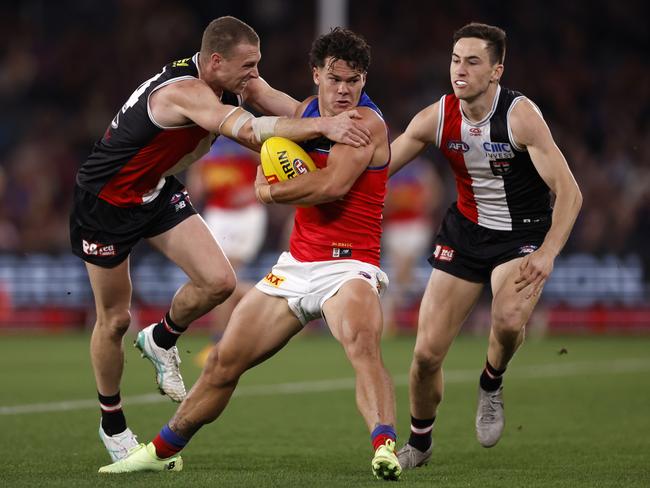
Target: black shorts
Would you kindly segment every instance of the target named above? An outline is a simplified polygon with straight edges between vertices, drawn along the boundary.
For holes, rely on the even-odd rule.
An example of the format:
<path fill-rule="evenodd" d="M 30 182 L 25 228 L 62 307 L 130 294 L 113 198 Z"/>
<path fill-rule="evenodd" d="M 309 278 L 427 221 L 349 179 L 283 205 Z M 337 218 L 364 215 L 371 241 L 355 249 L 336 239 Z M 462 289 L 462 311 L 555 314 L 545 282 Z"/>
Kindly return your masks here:
<path fill-rule="evenodd" d="M 503 263 L 526 255 L 538 249 L 542 244 L 550 226 L 550 222 L 531 225 L 531 228 L 511 231 L 494 230 L 476 224 L 462 215 L 454 203 L 447 213 L 442 223 L 435 242 L 435 250 L 428 260 L 433 267 L 465 280 L 480 283 L 489 283 L 491 274 L 494 268 Z"/>
<path fill-rule="evenodd" d="M 75 186 L 73 206 L 70 217 L 70 235 L 72 252 L 87 262 L 106 268 L 115 267 L 127 258 L 135 244 L 141 239 L 150 238 L 165 232 L 196 213 L 185 188 L 175 177 L 168 177 L 160 193 L 152 202 L 132 207 L 117 207 L 101 199 L 77 185 Z"/>

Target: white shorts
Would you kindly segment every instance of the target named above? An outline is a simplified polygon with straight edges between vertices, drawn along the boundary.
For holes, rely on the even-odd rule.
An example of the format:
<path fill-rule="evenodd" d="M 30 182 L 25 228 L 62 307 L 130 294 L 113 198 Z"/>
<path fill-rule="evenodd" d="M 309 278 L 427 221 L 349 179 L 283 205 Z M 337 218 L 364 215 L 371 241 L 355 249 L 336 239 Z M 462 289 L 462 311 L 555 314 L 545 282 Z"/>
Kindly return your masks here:
<path fill-rule="evenodd" d="M 252 262 L 260 250 L 265 238 L 267 222 L 267 212 L 263 206 L 255 204 L 239 209 L 224 209 L 212 207 L 205 210 L 204 217 L 206 223 L 221 246 L 226 256 L 230 259 L 235 259 L 245 264 Z"/>
<path fill-rule="evenodd" d="M 389 283 L 387 275 L 378 267 L 358 260 L 340 260 L 332 261 L 300 262 L 293 258 L 289 252 L 285 252 L 280 255 L 277 263 L 265 277 L 256 284 L 257 289 L 268 295 L 286 298 L 290 308 L 304 326 L 310 321 L 322 317 L 322 307 L 327 300 L 336 294 L 343 284 L 353 279 L 360 279 L 366 281 L 381 297 L 387 288 Z"/>

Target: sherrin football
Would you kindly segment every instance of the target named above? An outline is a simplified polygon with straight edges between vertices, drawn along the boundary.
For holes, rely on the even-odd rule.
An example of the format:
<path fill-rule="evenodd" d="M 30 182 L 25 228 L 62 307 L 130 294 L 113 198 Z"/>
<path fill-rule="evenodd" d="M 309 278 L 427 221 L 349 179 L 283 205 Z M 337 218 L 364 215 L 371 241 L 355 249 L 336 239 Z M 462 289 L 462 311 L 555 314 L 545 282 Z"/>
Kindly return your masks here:
<path fill-rule="evenodd" d="M 260 157 L 263 171 L 269 184 L 290 179 L 302 174 L 315 170 L 316 166 L 310 156 L 296 143 L 288 139 L 280 137 L 271 137 L 264 142 L 260 151 Z"/>

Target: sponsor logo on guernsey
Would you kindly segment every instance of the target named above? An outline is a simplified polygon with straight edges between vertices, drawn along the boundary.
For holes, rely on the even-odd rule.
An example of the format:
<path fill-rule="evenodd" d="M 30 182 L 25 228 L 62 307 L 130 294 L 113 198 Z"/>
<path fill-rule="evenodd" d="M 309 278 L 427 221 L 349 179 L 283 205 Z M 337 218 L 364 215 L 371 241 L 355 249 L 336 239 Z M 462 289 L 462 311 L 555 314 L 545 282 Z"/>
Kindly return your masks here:
<path fill-rule="evenodd" d="M 369 280 L 373 279 L 372 278 L 370 274 L 364 271 L 359 271 L 358 274 L 365 278 Z"/>
<path fill-rule="evenodd" d="M 519 248 L 519 254 L 521 255 L 525 255 L 530 254 L 537 250 L 539 246 L 535 245 L 524 245 Z"/>
<path fill-rule="evenodd" d="M 470 135 L 475 136 L 480 136 L 482 135 L 482 131 L 480 128 L 476 127 L 470 127 L 469 130 Z"/>
<path fill-rule="evenodd" d="M 285 280 L 285 278 L 276 275 L 271 272 L 270 272 L 265 276 L 264 281 L 270 285 L 275 287 L 279 287 Z"/>
<path fill-rule="evenodd" d="M 505 142 L 483 142 L 483 148 L 486 153 L 486 157 L 491 160 L 497 160 L 510 159 L 516 157 L 512 149 L 510 144 Z"/>
<path fill-rule="evenodd" d="M 468 152 L 470 148 L 468 144 L 462 141 L 456 140 L 449 140 L 447 143 L 447 149 L 451 151 L 462 153 L 464 153 Z"/>
<path fill-rule="evenodd" d="M 447 262 L 451 262 L 453 260 L 455 252 L 452 248 L 437 244 L 433 254 L 435 260 Z"/>
<path fill-rule="evenodd" d="M 88 255 L 97 256 L 107 257 L 116 255 L 116 249 L 115 245 L 111 244 L 107 245 L 94 242 L 90 242 L 84 239 L 82 242 L 82 248 L 84 253 Z"/>

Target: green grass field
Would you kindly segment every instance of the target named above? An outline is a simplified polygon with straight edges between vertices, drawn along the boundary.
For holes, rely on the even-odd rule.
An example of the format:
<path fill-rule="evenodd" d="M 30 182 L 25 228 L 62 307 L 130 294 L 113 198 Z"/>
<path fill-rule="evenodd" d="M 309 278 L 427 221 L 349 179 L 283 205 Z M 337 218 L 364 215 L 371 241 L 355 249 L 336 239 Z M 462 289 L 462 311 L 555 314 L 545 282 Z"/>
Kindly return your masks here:
<path fill-rule="evenodd" d="M 52 335 L 0 336 L 0 487 L 107 487 L 355 487 L 378 486 L 386 482 L 373 479 L 370 470 L 371 449 L 367 430 L 355 407 L 352 373 L 338 344 L 329 336 L 298 337 L 270 361 L 247 373 L 225 414 L 217 422 L 202 429 L 184 452 L 185 469 L 182 473 L 98 475 L 96 469 L 110 461 L 97 436 L 99 415 L 88 354 L 88 335 Z M 430 466 L 404 473 L 400 485 L 419 487 L 650 487 L 650 337 L 555 338 L 528 341 L 513 361 L 505 381 L 506 430 L 500 443 L 490 450 L 479 447 L 473 433 L 477 380 L 485 355 L 485 338 L 459 337 L 448 358 L 446 396 L 434 430 L 435 452 Z M 129 346 L 122 392 L 129 424 L 143 442 L 151 439 L 176 410 L 173 404 L 155 393 L 152 368 Z M 399 445 L 407 438 L 409 417 L 407 375 L 414 338 L 397 338 L 384 341 L 384 358 L 396 381 Z M 180 344 L 186 383 L 191 384 L 200 371 L 191 360 L 205 342 L 204 336 L 188 336 Z"/>

